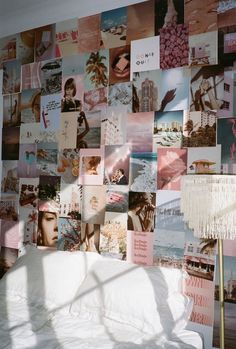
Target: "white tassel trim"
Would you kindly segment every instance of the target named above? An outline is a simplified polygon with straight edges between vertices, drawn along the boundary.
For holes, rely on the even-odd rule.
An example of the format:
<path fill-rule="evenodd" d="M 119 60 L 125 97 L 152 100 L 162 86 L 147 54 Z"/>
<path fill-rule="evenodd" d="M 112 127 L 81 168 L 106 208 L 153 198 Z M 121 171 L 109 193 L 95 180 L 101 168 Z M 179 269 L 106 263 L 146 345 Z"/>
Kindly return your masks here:
<path fill-rule="evenodd" d="M 184 219 L 188 224 L 190 229 L 193 229 L 195 236 L 203 238 L 222 239 L 236 239 L 236 176 L 232 175 L 188 175 L 181 178 L 181 211 L 184 215 Z"/>

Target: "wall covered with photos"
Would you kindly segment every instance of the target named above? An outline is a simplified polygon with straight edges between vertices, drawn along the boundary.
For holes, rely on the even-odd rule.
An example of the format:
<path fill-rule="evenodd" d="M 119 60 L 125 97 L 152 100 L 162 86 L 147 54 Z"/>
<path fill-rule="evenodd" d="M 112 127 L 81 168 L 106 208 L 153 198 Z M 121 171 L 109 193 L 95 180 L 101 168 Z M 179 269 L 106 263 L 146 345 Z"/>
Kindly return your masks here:
<path fill-rule="evenodd" d="M 151 0 L 82 18 L 76 18 L 19 33 L 0 39 L 0 61 L 3 72 L 2 92 L 3 96 L 2 119 L 2 174 L 0 212 L 1 225 L 0 246 L 1 275 L 14 263 L 20 245 L 31 243 L 43 248 L 47 247 L 72 251 L 76 250 L 95 251 L 104 255 L 146 265 L 159 265 L 186 269 L 190 276 L 185 285 L 185 292 L 194 298 L 194 309 L 191 319 L 191 327 L 205 334 L 206 348 L 219 347 L 218 286 L 216 247 L 214 241 L 202 241 L 194 237 L 184 224 L 180 212 L 180 178 L 184 174 L 219 173 L 236 174 L 236 1 L 204 0 L 204 7 L 201 1 L 187 0 Z M 231 319 L 230 328 L 226 322 L 226 346 L 233 349 L 236 330 L 236 244 L 225 242 L 225 255 L 226 319 Z"/>

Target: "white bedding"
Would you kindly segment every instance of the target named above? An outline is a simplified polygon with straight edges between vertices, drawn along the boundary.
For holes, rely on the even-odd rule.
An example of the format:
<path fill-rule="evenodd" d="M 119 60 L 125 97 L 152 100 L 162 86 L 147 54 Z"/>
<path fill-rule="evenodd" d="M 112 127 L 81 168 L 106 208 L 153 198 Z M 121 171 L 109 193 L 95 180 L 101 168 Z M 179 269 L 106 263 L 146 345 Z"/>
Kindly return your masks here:
<path fill-rule="evenodd" d="M 203 349 L 202 341 L 199 334 L 185 330 L 192 307 L 187 298 L 181 294 L 181 281 L 185 275 L 180 270 L 172 269 L 143 267 L 121 261 L 110 260 L 89 252 L 78 252 L 69 253 L 58 251 L 40 251 L 29 245 L 24 254 L 18 258 L 15 264 L 3 277 L 0 282 L 0 349 L 139 349 Z"/>
<path fill-rule="evenodd" d="M 79 317 L 74 317 L 56 312 L 50 314 L 42 308 L 38 306 L 28 305 L 26 300 L 16 297 L 8 296 L 6 300 L 5 295 L 0 295 L 0 349 L 57 349 L 61 348 L 66 349 L 131 349 L 135 348 L 146 349 L 156 348 L 163 349 L 203 349 L 202 342 L 199 334 L 191 331 L 184 330 L 179 333 L 178 337 L 168 340 L 163 336 L 155 339 L 153 336 L 148 336 L 130 326 L 120 324 L 115 322 L 99 324 L 95 323 L 90 320 L 84 320 Z"/>

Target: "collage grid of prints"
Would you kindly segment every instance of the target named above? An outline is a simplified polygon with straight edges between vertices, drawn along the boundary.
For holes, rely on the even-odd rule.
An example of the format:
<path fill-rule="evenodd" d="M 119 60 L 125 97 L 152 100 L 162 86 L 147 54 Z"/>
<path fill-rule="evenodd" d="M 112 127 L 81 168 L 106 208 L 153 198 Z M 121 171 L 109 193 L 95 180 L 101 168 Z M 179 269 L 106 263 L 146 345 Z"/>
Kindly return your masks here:
<path fill-rule="evenodd" d="M 15 261 L 20 245 L 33 244 L 38 247 L 72 251 L 94 251 L 103 255 L 143 265 L 156 265 L 185 269 L 190 276 L 185 283 L 185 293 L 194 298 L 194 308 L 191 318 L 192 328 L 203 332 L 208 346 L 219 347 L 219 316 L 218 312 L 219 284 L 217 273 L 216 241 L 196 239 L 183 221 L 180 210 L 181 176 L 188 174 L 236 174 L 236 1 L 206 0 L 202 1 L 188 0 L 150 0 L 83 18 L 76 18 L 19 33 L 0 39 L 0 66 L 3 71 L 2 91 L 3 99 L 2 117 L 0 227 L 0 275 L 4 274 Z M 225 242 L 226 341 L 227 349 L 234 349 L 236 326 L 236 244 Z"/>

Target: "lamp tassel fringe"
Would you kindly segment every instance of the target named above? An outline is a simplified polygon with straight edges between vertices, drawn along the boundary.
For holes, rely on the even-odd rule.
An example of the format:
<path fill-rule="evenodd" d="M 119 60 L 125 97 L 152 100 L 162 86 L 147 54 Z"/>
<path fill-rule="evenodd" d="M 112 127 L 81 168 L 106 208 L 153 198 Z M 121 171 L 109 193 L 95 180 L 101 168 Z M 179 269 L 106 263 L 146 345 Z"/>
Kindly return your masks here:
<path fill-rule="evenodd" d="M 181 212 L 184 212 L 184 221 L 187 221 L 190 229 L 193 229 L 194 235 L 201 238 L 220 239 L 236 239 L 236 176 L 230 175 L 189 175 L 182 177 L 181 190 Z"/>

